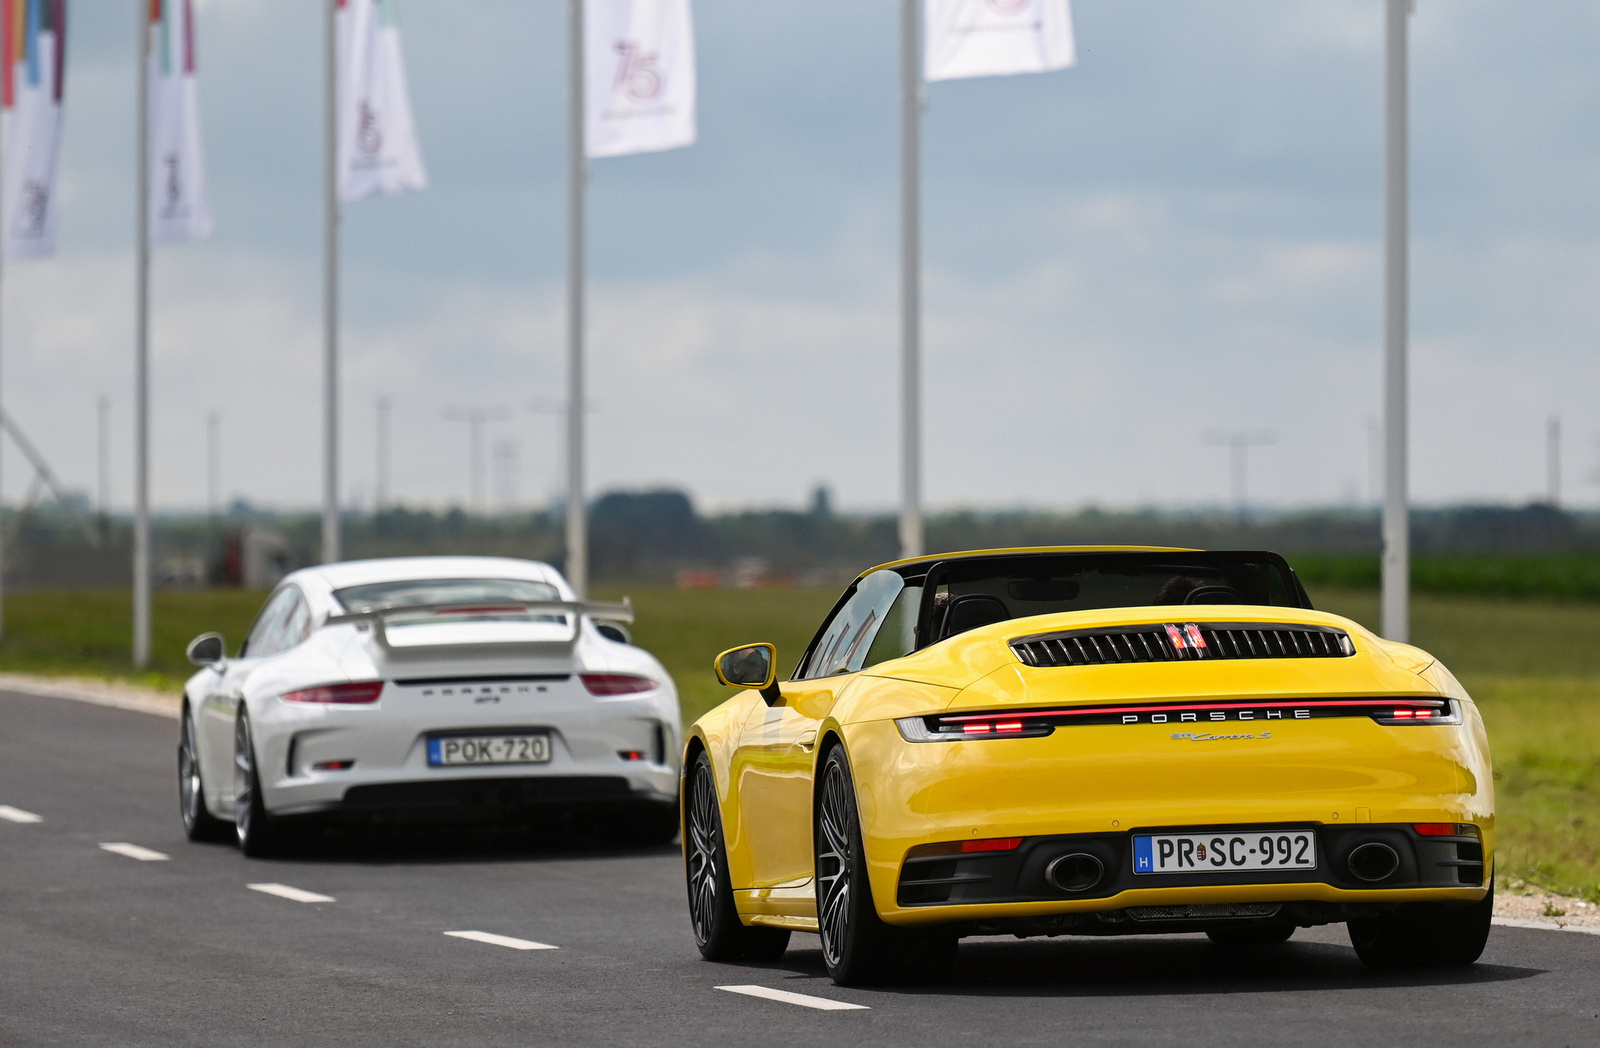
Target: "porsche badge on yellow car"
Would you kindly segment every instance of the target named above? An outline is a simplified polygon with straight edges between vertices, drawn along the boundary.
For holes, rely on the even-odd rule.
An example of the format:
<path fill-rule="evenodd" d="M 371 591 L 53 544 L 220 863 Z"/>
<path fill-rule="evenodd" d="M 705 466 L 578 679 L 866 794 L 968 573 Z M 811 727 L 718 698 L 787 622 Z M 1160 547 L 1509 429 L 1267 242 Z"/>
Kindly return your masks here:
<path fill-rule="evenodd" d="M 1370 965 L 1471 964 L 1484 948 L 1492 906 L 1494 811 L 1489 749 L 1475 704 L 1445 668 L 1419 649 L 1385 641 L 1350 620 L 1315 611 L 1286 561 L 1272 553 L 1080 547 L 969 552 L 891 563 L 857 577 L 826 618 L 789 679 L 777 681 L 775 649 L 763 643 L 722 653 L 715 664 L 719 680 L 748 689 L 704 716 L 686 732 L 683 836 L 692 924 L 701 951 L 711 959 L 776 957 L 794 930 L 818 932 L 829 973 L 843 983 L 931 977 L 949 964 L 961 936 L 1205 932 L 1220 945 L 1284 942 L 1297 927 L 1345 922 L 1359 956 Z"/>

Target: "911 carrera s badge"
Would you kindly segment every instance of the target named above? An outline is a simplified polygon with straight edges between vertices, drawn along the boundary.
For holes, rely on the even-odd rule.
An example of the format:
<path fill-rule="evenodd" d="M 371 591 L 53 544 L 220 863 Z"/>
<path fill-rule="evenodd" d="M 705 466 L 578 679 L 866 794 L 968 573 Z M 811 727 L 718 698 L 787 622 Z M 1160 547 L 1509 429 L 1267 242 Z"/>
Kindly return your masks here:
<path fill-rule="evenodd" d="M 1175 741 L 1192 741 L 1197 742 L 1264 739 L 1272 739 L 1272 732 L 1262 732 L 1258 733 L 1232 734 L 1221 735 L 1206 733 L 1171 733 L 1171 739 Z"/>

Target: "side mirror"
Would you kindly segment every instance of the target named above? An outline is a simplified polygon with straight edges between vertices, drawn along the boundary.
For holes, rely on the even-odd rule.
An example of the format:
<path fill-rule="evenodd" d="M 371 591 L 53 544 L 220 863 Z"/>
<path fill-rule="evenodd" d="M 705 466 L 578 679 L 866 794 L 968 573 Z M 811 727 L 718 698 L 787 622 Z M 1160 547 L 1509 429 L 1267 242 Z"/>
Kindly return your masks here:
<path fill-rule="evenodd" d="M 211 667 L 225 660 L 225 642 L 221 633 L 211 632 L 200 635 L 190 642 L 186 650 L 188 660 L 196 666 Z"/>
<path fill-rule="evenodd" d="M 717 657 L 713 665 L 717 678 L 724 685 L 759 690 L 769 706 L 781 696 L 776 681 L 776 647 L 769 643 L 759 643 L 726 650 Z"/>

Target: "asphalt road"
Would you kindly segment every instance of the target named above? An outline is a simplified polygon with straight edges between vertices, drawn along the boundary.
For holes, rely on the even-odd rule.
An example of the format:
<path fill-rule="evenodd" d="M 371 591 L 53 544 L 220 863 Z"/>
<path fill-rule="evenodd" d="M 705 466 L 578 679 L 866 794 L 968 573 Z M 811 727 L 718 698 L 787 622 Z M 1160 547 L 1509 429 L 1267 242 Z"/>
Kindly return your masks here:
<path fill-rule="evenodd" d="M 1359 965 L 1339 926 L 1301 932 L 1286 946 L 1241 953 L 1219 950 L 1202 937 L 965 941 L 953 980 L 935 989 L 859 990 L 832 986 L 812 936 L 796 935 L 788 956 L 774 965 L 713 965 L 698 958 L 688 928 L 677 852 L 539 848 L 471 836 L 438 848 L 418 839 L 317 848 L 283 861 L 246 861 L 231 846 L 187 844 L 176 811 L 174 720 L 63 701 L 0 693 L 0 896 L 0 1045 L 337 1045 L 806 1045 L 1171 1044 L 1184 1045 L 1600 1045 L 1600 936 L 1496 927 L 1483 962 L 1468 971 L 1404 975 L 1371 974 Z M 726 986 L 767 988 L 862 1008 L 830 1010 L 717 989 Z M 303 903 L 246 887 L 267 882 L 332 899 Z M 557 949 L 519 949 L 445 934 L 475 931 Z"/>

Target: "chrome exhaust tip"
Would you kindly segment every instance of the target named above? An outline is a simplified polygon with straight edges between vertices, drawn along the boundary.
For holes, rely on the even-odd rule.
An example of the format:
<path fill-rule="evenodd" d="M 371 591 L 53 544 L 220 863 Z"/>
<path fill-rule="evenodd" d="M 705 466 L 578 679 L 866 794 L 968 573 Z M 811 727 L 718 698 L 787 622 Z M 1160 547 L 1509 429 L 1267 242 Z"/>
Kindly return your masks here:
<path fill-rule="evenodd" d="M 1370 883 L 1383 881 L 1392 876 L 1400 867 L 1400 856 L 1390 845 L 1376 841 L 1370 841 L 1353 848 L 1346 860 L 1346 865 L 1350 873 L 1356 878 Z"/>
<path fill-rule="evenodd" d="M 1060 856 L 1052 860 L 1045 869 L 1045 878 L 1053 886 L 1063 891 L 1076 893 L 1090 890 L 1100 883 L 1106 870 L 1101 860 L 1093 854 L 1078 852 Z"/>

